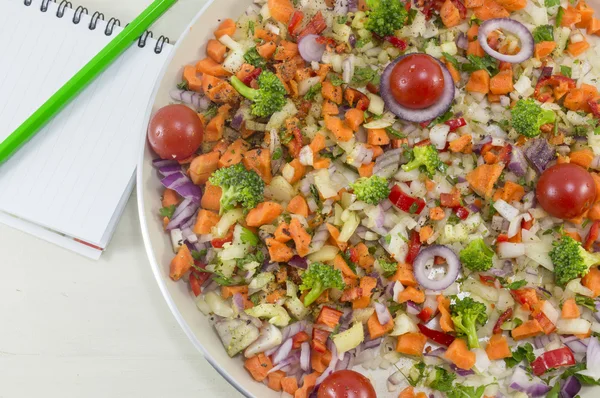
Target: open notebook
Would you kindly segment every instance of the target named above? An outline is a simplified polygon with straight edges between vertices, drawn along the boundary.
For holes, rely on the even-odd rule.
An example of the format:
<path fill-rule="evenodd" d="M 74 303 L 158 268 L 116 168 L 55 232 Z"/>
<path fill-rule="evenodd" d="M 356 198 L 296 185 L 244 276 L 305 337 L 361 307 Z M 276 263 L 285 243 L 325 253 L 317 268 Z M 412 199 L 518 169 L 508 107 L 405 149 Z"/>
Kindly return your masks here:
<path fill-rule="evenodd" d="M 4 223 L 93 258 L 98 258 L 108 243 L 133 186 L 134 171 L 144 130 L 143 122 L 152 89 L 171 48 L 166 39 L 153 40 L 147 33 L 14 156 L 0 167 L 0 222 Z M 99 13 L 90 15 L 81 7 L 73 11 L 64 0 L 60 5 L 48 0 L 0 0 L 0 142 L 4 139 L 111 40 L 121 29 L 114 19 L 105 21 Z"/>

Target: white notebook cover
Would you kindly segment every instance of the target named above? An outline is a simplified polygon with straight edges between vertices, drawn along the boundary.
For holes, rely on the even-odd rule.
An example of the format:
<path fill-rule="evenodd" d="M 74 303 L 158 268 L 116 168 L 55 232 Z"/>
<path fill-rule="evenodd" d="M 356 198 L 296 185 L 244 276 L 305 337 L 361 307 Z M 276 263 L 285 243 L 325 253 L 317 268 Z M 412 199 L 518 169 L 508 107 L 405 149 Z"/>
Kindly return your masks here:
<path fill-rule="evenodd" d="M 0 221 L 90 257 L 97 258 L 107 245 L 132 188 L 138 149 L 142 142 L 143 121 L 152 89 L 171 49 L 166 43 L 159 54 L 155 53 L 156 40 L 149 38 L 144 48 L 139 48 L 137 42 L 116 61 L 13 157 L 0 166 Z M 95 29 L 90 29 L 91 16 L 83 14 L 79 23 L 74 25 L 74 10 L 66 7 L 61 18 L 58 4 L 49 1 L 47 11 L 41 12 L 42 0 L 34 0 L 27 7 L 23 0 L 0 0 L 0 142 L 4 139 L 111 40 L 122 30 L 116 26 L 111 36 L 104 33 L 108 22 L 99 19 Z"/>

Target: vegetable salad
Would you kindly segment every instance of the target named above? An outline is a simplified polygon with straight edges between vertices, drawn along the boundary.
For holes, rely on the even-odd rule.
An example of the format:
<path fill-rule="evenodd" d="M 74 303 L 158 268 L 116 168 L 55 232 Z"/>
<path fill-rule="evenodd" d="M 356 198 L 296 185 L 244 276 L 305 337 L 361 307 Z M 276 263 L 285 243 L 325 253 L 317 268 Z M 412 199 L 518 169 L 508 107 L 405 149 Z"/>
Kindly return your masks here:
<path fill-rule="evenodd" d="M 160 158 L 153 162 L 165 188 L 159 213 L 176 253 L 169 267 L 172 280 L 187 284 L 199 310 L 208 316 L 230 357 L 239 357 L 252 378 L 287 397 L 327 396 L 335 373 L 352 368 L 374 378 L 378 390 L 400 397 L 575 397 L 583 386 L 600 384 L 600 253 L 595 253 L 600 232 L 600 116 L 598 85 L 600 56 L 594 44 L 600 23 L 584 0 L 257 0 L 236 20 L 224 19 L 206 44 L 206 57 L 183 68 L 181 84 L 170 93 L 175 103 L 157 112 L 149 128 L 149 142 Z"/>

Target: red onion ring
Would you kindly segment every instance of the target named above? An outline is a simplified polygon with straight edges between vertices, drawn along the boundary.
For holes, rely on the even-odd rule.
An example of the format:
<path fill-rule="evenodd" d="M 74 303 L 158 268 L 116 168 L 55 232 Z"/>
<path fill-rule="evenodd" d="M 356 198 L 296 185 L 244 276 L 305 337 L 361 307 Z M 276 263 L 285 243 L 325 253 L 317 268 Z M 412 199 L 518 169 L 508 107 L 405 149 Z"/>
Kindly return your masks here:
<path fill-rule="evenodd" d="M 310 34 L 301 38 L 298 44 L 298 49 L 301 56 L 305 61 L 310 62 L 316 62 L 320 61 L 325 51 L 326 46 L 317 42 L 319 36 L 314 34 Z"/>
<path fill-rule="evenodd" d="M 509 18 L 495 18 L 483 22 L 479 28 L 478 37 L 478 41 L 486 53 L 498 60 L 511 63 L 520 63 L 532 58 L 534 51 L 534 40 L 530 31 L 522 24 Z M 501 54 L 490 47 L 487 41 L 489 34 L 493 31 L 498 29 L 503 29 L 516 35 L 520 41 L 520 49 L 519 53 L 512 55 Z"/>
<path fill-rule="evenodd" d="M 437 103 L 427 108 L 419 110 L 411 109 L 404 107 L 397 103 L 392 94 L 390 86 L 390 80 L 393 69 L 399 61 L 408 56 L 414 55 L 414 53 L 399 57 L 389 64 L 384 71 L 381 78 L 380 89 L 381 95 L 387 108 L 393 113 L 400 118 L 407 121 L 419 123 L 432 120 L 446 112 L 450 107 L 455 96 L 455 92 L 454 81 L 450 73 L 444 64 L 437 59 L 427 54 L 421 54 L 426 55 L 440 65 L 444 80 L 444 90 L 441 97 Z"/>
<path fill-rule="evenodd" d="M 443 290 L 450 286 L 458 277 L 461 267 L 460 261 L 454 252 L 448 247 L 441 245 L 432 245 L 420 251 L 413 263 L 414 274 L 418 283 L 426 289 L 437 291 Z M 426 270 L 426 265 L 429 260 L 433 261 L 436 256 L 444 258 L 446 261 L 448 270 L 447 271 L 443 278 L 436 280 L 429 279 Z"/>

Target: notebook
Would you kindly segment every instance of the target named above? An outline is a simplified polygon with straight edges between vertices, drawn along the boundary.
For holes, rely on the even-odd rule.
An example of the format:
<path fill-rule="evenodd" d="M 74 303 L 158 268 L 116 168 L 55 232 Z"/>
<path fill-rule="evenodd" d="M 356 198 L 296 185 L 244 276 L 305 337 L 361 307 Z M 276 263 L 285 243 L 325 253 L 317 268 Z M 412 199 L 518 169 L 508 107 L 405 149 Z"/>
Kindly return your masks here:
<path fill-rule="evenodd" d="M 144 135 L 144 118 L 154 85 L 172 47 L 164 36 L 153 40 L 151 32 L 146 32 L 140 39 L 28 143 L 10 159 L 0 166 L 0 222 L 4 223 L 94 259 L 98 258 L 107 245 L 133 187 L 135 166 Z M 73 10 L 69 1 L 63 1 L 59 4 L 49 0 L 0 0 L 0 142 L 4 139 L 122 30 L 118 20 L 105 18 L 101 13 L 89 13 L 83 6 Z"/>

